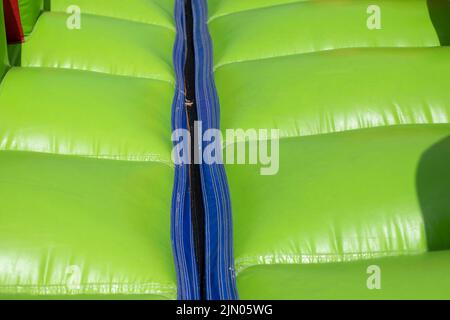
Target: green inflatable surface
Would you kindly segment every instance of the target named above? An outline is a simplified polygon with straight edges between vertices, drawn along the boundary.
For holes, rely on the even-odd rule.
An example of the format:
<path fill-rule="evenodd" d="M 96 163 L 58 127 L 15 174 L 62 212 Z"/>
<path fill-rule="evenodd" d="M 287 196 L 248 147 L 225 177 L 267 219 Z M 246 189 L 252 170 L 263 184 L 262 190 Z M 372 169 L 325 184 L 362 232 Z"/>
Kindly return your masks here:
<path fill-rule="evenodd" d="M 0 2 L 0 299 L 71 300 L 282 299 L 450 299 L 450 3 L 437 0 L 15 0 Z M 270 158 L 276 170 L 264 176 L 263 150 L 258 150 L 259 164 L 249 164 L 256 154 L 246 156 L 246 164 L 175 164 L 177 129 L 195 130 L 195 119 L 203 121 L 203 129 L 242 130 L 244 138 L 227 144 L 238 150 L 250 150 L 249 143 L 271 141 Z M 244 135 L 253 130 L 278 130 L 279 138 L 269 135 Z"/>
<path fill-rule="evenodd" d="M 440 35 L 450 30 L 450 21 L 443 25 L 434 19 L 436 11 L 432 1 L 419 0 L 405 1 L 250 1 L 210 0 L 208 25 L 214 49 L 214 72 L 220 104 L 222 129 L 278 129 L 281 138 L 279 152 L 279 172 L 272 176 L 262 176 L 259 165 L 227 165 L 233 220 L 235 268 L 240 298 L 247 299 L 450 299 L 449 257 L 450 243 L 450 125 L 450 50 L 441 43 Z M 380 269 L 381 289 L 371 290 L 367 284 L 367 268 L 373 265 Z M 377 7 L 381 13 L 380 28 L 370 28 L 369 19 Z"/>
<path fill-rule="evenodd" d="M 158 295 L 176 299 L 176 285 L 169 233 L 170 217 L 170 202 L 173 170 L 164 164 L 149 162 L 115 161 L 29 153 L 1 152 L 0 163 L 2 206 L 0 246 L 2 271 L 0 275 L 0 295 L 54 296 L 93 295 Z M 153 187 L 158 180 L 158 188 Z"/>
<path fill-rule="evenodd" d="M 51 1 L 52 12 L 41 12 L 41 1 L 19 1 L 25 43 L 9 48 L 16 55 L 15 66 L 5 74 L 0 84 L 0 193 L 2 201 L 0 213 L 0 299 L 177 299 L 178 289 L 170 232 L 170 223 L 174 169 L 171 157 L 171 106 L 175 91 L 175 74 L 172 61 L 172 52 L 175 40 L 174 1 L 133 1 L 122 11 L 123 0 L 105 1 Z M 70 4 L 81 6 L 80 29 L 68 29 L 67 20 L 73 12 L 65 13 Z M 8 65 L 3 20 L 0 29 L 0 73 L 4 74 Z"/>
<path fill-rule="evenodd" d="M 23 31 L 25 35 L 29 35 L 33 30 L 35 24 L 39 16 L 42 11 L 44 4 L 44 0 L 18 0 L 19 5 L 20 15 Z"/>

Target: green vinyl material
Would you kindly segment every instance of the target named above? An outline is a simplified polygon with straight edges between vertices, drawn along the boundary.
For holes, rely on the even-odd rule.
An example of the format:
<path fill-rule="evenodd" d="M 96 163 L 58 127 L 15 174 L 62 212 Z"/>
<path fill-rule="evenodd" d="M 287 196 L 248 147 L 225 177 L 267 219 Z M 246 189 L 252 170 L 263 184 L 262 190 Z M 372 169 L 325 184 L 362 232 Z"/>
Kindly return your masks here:
<path fill-rule="evenodd" d="M 19 0 L 18 3 L 19 3 L 20 15 L 23 31 L 25 35 L 29 35 L 32 31 L 37 20 L 43 8 L 44 0 Z"/>
<path fill-rule="evenodd" d="M 119 75 L 142 77 L 162 80 L 174 84 L 174 75 L 172 67 L 172 51 L 176 33 L 171 29 L 160 26 L 129 21 L 101 16 L 89 15 L 81 15 L 82 28 L 78 30 L 72 30 L 66 27 L 67 14 L 61 13 L 46 12 L 39 19 L 32 34 L 22 46 L 21 66 L 67 68 L 100 72 Z"/>
<path fill-rule="evenodd" d="M 364 0 L 353 1 L 335 0 L 316 1 L 310 0 L 239 12 L 216 18 L 210 19 L 209 26 L 214 43 L 215 67 L 242 61 L 265 59 L 274 57 L 350 47 L 431 47 L 440 45 L 438 35 L 431 20 L 426 0 L 384 0 L 380 1 Z M 382 13 L 382 26 L 380 30 L 370 30 L 367 26 L 367 8 L 371 5 L 379 5 Z"/>
<path fill-rule="evenodd" d="M 64 1 L 52 1 L 53 12 L 45 12 L 39 16 L 33 29 L 23 44 L 8 47 L 15 66 L 9 70 L 0 83 L 0 219 L 0 299 L 146 299 L 176 299 L 178 292 L 170 232 L 170 219 L 174 170 L 171 158 L 171 110 L 175 87 L 172 52 L 175 35 L 173 17 L 174 1 L 136 1 L 119 12 L 120 1 L 70 1 L 85 8 L 79 30 L 67 28 L 67 15 Z M 29 18 L 33 15 L 33 3 L 23 1 L 21 5 L 21 16 L 25 7 Z M 0 40 L 1 57 L 6 63 L 5 46 Z"/>
<path fill-rule="evenodd" d="M 448 194 L 450 187 L 450 126 L 446 124 L 411 126 L 386 127 L 307 137 L 283 139 L 280 144 L 280 171 L 277 175 L 261 177 L 258 166 L 229 165 L 227 169 L 234 212 L 235 255 L 237 273 L 250 266 L 261 264 L 281 264 L 296 263 L 301 264 L 339 262 L 381 257 L 425 253 L 430 247 L 450 250 L 450 219 L 449 215 L 450 201 Z M 427 151 L 438 148 L 431 159 L 426 157 Z M 434 177 L 431 181 L 422 179 L 422 175 Z M 437 195 L 430 198 L 426 191 Z"/>
<path fill-rule="evenodd" d="M 340 0 L 307 1 L 259 0 L 245 1 L 209 0 L 209 25 L 214 49 L 214 72 L 220 104 L 222 129 L 280 129 L 279 172 L 271 176 L 261 176 L 261 165 L 226 165 L 232 204 L 235 268 L 240 298 L 247 299 L 450 298 L 450 284 L 448 275 L 450 244 L 450 128 L 449 124 L 450 108 L 450 49 L 442 46 L 442 26 L 449 25 L 436 18 L 433 1 L 419 0 L 348 1 Z M 382 291 L 367 289 L 367 266 L 378 263 L 382 271 Z M 381 8 L 381 30 L 370 30 L 367 26 L 368 8 L 372 4 Z"/>
<path fill-rule="evenodd" d="M 158 161 L 171 165 L 171 141 L 165 137 L 170 136 L 170 107 L 173 96 L 173 85 L 163 81 L 130 77 L 121 77 L 98 73 L 74 70 L 65 70 L 49 68 L 12 68 L 0 85 L 0 150 L 32 151 L 124 160 Z M 29 93 L 24 96 L 23 91 Z"/>
<path fill-rule="evenodd" d="M 448 123 L 450 116 L 450 46 L 437 48 L 401 48 L 385 49 L 377 48 L 345 49 L 285 57 L 263 61 L 255 61 L 228 65 L 216 70 L 216 80 L 221 100 L 222 128 L 264 128 L 279 129 L 281 137 L 290 137 L 319 134 L 381 126 L 405 124 Z"/>
<path fill-rule="evenodd" d="M 151 162 L 127 162 L 16 152 L 0 152 L 0 192 L 2 196 L 2 205 L 0 219 L 0 294 L 5 295 L 50 296 L 108 294 L 129 295 L 161 295 L 172 299 L 176 297 L 176 287 L 169 232 L 170 209 L 173 169 L 163 164 Z"/>
<path fill-rule="evenodd" d="M 51 0 L 51 11 L 60 12 L 66 12 L 69 7 L 74 5 L 79 7 L 82 14 L 90 14 L 106 16 L 133 21 L 162 26 L 170 29 L 175 30 L 174 22 L 172 16 L 174 4 L 174 0 L 127 0 L 125 6 L 123 0 Z"/>
<path fill-rule="evenodd" d="M 275 5 L 280 5 L 306 1 L 310 0 L 248 0 L 244 1 L 226 0 L 208 0 L 209 12 L 209 19 L 211 20 L 221 16 L 223 16 L 238 12 L 261 8 L 274 6 Z"/>
<path fill-rule="evenodd" d="M 344 264 L 333 263 L 327 264 L 301 265 L 287 265 L 257 266 L 244 271 L 238 279 L 238 288 L 242 299 L 303 299 L 307 300 L 316 299 L 354 299 L 358 300 L 377 299 L 442 299 L 447 300 L 449 296 L 448 288 L 450 287 L 450 251 L 428 253 L 423 255 L 388 258 L 355 262 Z M 368 290 L 367 281 L 371 272 L 371 267 L 376 267 L 380 269 L 381 289 Z"/>

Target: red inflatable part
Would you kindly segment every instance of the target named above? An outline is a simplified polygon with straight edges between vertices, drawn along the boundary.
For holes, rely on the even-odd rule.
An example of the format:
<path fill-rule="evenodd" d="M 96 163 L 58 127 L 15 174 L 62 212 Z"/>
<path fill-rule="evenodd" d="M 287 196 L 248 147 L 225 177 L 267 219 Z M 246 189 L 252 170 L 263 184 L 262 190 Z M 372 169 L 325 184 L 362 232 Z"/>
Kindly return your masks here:
<path fill-rule="evenodd" d="M 6 30 L 8 43 L 11 44 L 18 43 L 22 43 L 24 39 L 24 35 L 22 26 L 21 21 L 18 0 L 3 0 L 5 20 Z"/>

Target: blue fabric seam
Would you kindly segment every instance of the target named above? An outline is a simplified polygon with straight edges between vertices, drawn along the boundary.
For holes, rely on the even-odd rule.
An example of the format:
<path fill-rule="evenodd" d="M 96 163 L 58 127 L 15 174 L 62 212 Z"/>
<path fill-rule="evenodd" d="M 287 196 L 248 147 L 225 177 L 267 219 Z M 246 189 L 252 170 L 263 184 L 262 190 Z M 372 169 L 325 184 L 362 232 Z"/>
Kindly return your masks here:
<path fill-rule="evenodd" d="M 177 276 L 178 291 L 177 295 L 179 300 L 200 300 L 200 291 L 194 243 L 193 227 L 191 220 L 191 208 L 189 184 L 189 171 L 188 164 L 175 165 L 175 173 L 172 199 L 171 220 L 171 234 L 175 265 Z M 187 115 L 185 111 L 185 81 L 184 72 L 186 59 L 187 43 L 185 28 L 186 28 L 184 0 L 175 0 L 175 17 L 177 34 L 173 51 L 173 61 L 176 77 L 176 89 L 172 107 L 172 130 L 183 129 L 187 129 Z"/>
<path fill-rule="evenodd" d="M 234 266 L 231 201 L 224 165 L 220 164 L 201 164 L 201 171 L 202 187 L 205 211 L 205 252 L 206 300 L 238 300 L 238 295 L 236 285 Z M 202 123 L 203 130 L 220 129 L 220 108 L 214 80 L 212 43 L 207 24 L 207 4 L 205 0 L 192 0 L 194 21 L 194 36 L 196 71 L 196 99 L 199 119 Z"/>

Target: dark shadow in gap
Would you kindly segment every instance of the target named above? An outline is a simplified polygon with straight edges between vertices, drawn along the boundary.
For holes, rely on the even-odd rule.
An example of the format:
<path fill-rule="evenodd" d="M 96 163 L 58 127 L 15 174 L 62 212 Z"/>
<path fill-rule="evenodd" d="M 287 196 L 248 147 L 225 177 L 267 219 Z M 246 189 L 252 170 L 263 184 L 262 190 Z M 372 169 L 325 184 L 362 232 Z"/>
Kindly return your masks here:
<path fill-rule="evenodd" d="M 201 300 L 203 300 L 206 293 L 205 278 L 205 215 L 203 201 L 202 185 L 200 167 L 198 164 L 192 163 L 189 169 L 189 174 L 191 201 L 191 210 L 196 260 L 200 283 L 199 283 L 201 294 Z M 193 13 L 191 0 L 185 0 L 186 24 L 186 41 L 187 47 L 185 69 L 185 82 L 186 110 L 188 122 L 188 126 L 192 139 L 195 137 L 194 130 L 194 124 L 198 119 L 198 115 L 196 101 L 196 79 L 195 50 L 193 28 Z M 191 156 L 193 158 L 194 151 L 197 144 L 191 139 Z"/>
<path fill-rule="evenodd" d="M 9 59 L 11 66 L 21 66 L 22 50 L 22 44 L 10 44 L 12 45 L 8 45 L 8 53 Z"/>
<path fill-rule="evenodd" d="M 416 180 L 418 196 L 425 225 L 428 247 L 430 251 L 450 250 L 450 135 L 437 143 L 427 150 L 422 156 L 419 163 Z"/>
<path fill-rule="evenodd" d="M 46 11 L 50 11 L 51 9 L 51 0 L 44 0 L 44 10 Z"/>
<path fill-rule="evenodd" d="M 435 28 L 442 46 L 450 46 L 450 0 L 427 0 L 428 8 L 429 8 L 430 16 Z"/>

